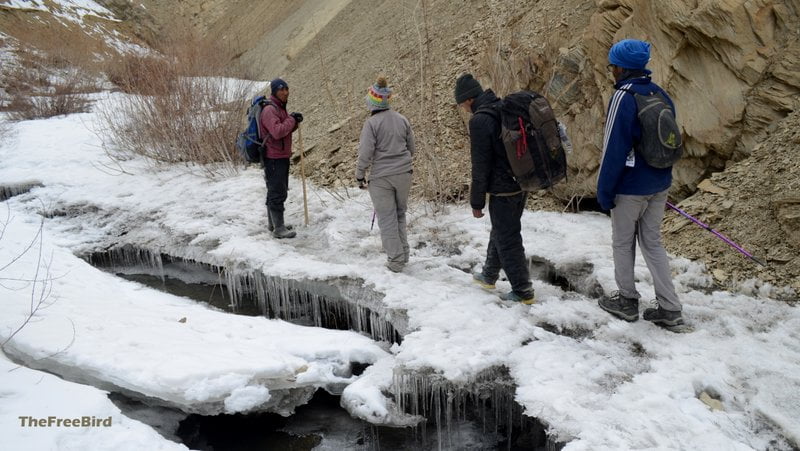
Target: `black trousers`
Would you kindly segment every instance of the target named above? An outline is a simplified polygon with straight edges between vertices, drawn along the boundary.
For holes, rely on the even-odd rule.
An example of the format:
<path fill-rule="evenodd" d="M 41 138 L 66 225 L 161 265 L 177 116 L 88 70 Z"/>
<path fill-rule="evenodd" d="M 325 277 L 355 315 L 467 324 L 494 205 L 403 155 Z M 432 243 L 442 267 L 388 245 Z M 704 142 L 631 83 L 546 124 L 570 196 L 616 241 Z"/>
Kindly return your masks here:
<path fill-rule="evenodd" d="M 491 279 L 496 279 L 501 268 L 505 271 L 513 291 L 519 295 L 528 294 L 532 289 L 530 278 L 528 262 L 525 253 L 521 231 L 521 218 L 526 202 L 527 193 L 523 192 L 509 196 L 490 196 L 488 208 L 492 227 L 487 252 L 487 256 L 483 268 L 483 274 Z"/>
<path fill-rule="evenodd" d="M 287 198 L 289 170 L 289 158 L 274 159 L 266 158 L 264 162 L 265 177 L 267 190 L 266 203 L 268 209 L 281 212 L 284 212 L 284 203 Z"/>

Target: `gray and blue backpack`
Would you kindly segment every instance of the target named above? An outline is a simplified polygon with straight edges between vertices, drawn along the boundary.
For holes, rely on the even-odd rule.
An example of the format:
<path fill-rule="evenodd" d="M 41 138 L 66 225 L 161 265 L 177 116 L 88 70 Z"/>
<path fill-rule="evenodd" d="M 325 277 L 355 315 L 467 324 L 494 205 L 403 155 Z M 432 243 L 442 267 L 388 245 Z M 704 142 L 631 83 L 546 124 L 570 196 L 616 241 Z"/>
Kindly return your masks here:
<path fill-rule="evenodd" d="M 637 116 L 640 122 L 642 133 L 641 140 L 634 145 L 634 149 L 642 156 L 646 163 L 655 168 L 667 168 L 672 166 L 681 158 L 683 151 L 682 137 L 672 108 L 661 92 L 651 92 L 647 94 L 640 94 L 629 89 L 620 89 L 633 95 L 637 105 Z"/>
<path fill-rule="evenodd" d="M 246 162 L 251 163 L 260 162 L 264 147 L 264 140 L 259 133 L 260 129 L 259 124 L 261 112 L 265 106 L 272 104 L 265 96 L 261 95 L 253 98 L 250 106 L 247 111 L 247 126 L 244 132 L 239 134 L 236 141 L 236 147 L 239 153 Z"/>

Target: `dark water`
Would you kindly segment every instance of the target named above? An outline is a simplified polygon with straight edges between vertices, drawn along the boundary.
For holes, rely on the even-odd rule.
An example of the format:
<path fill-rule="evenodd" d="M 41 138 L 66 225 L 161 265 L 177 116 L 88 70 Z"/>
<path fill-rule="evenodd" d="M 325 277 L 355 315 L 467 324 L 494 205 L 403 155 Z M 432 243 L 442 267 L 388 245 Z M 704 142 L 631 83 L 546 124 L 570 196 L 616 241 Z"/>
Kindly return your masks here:
<path fill-rule="evenodd" d="M 435 425 L 431 424 L 416 428 L 397 428 L 377 427 L 351 417 L 339 406 L 339 397 L 320 391 L 307 404 L 298 408 L 293 416 L 288 417 L 267 413 L 206 416 L 185 414 L 171 409 L 147 406 L 118 394 L 109 396 L 125 415 L 150 425 L 167 438 L 184 444 L 191 449 L 211 451 L 304 451 L 308 450 L 325 451 L 356 450 L 418 450 L 422 451 L 443 449 L 460 450 L 531 450 L 536 448 L 532 446 L 511 446 L 496 434 L 484 432 L 476 421 L 462 421 L 454 423 L 450 435 L 443 438 L 443 445 L 440 449 Z M 518 443 L 521 439 L 520 434 L 515 434 Z"/>
<path fill-rule="evenodd" d="M 230 271 L 225 268 L 178 258 L 129 245 L 125 245 L 89 255 L 83 258 L 98 268 L 147 285 L 153 288 L 190 298 L 228 312 L 277 318 L 300 325 L 355 331 L 380 342 L 401 343 L 403 332 L 407 327 L 404 311 L 388 312 L 380 302 L 381 295 L 364 286 L 359 279 L 339 278 L 330 281 L 284 279 L 254 271 Z"/>
<path fill-rule="evenodd" d="M 254 303 L 249 302 L 236 306 L 231 300 L 223 284 L 204 282 L 188 283 L 174 276 L 164 275 L 163 279 L 157 275 L 149 274 L 117 273 L 118 276 L 177 296 L 186 297 L 211 306 L 215 308 L 233 313 L 251 316 L 261 316 L 261 309 Z"/>

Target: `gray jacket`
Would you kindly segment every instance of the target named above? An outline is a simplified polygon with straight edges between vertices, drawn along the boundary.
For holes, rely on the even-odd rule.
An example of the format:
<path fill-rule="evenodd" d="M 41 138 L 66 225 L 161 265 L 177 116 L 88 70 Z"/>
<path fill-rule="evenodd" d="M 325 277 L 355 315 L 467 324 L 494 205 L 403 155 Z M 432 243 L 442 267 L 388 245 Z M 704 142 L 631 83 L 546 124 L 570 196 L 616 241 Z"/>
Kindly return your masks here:
<path fill-rule="evenodd" d="M 357 179 L 365 178 L 366 171 L 371 165 L 370 175 L 371 179 L 404 173 L 412 171 L 412 158 L 415 151 L 414 137 L 410 123 L 406 117 L 392 110 L 385 110 L 373 114 L 365 123 L 362 129 L 360 140 L 357 166 L 355 175 Z"/>

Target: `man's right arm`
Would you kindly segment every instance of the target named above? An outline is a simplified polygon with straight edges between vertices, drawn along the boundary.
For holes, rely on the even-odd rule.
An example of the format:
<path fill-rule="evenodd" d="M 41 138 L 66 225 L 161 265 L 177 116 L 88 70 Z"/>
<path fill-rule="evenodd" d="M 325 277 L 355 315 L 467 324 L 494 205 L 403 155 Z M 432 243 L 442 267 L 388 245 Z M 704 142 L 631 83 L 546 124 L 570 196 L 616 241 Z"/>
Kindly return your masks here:
<path fill-rule="evenodd" d="M 471 147 L 472 180 L 470 194 L 470 202 L 473 210 L 482 210 L 485 206 L 489 182 L 492 169 L 492 157 L 493 141 L 496 137 L 492 136 L 493 124 L 493 119 L 485 114 L 476 114 L 470 119 L 469 124 Z"/>
<path fill-rule="evenodd" d="M 273 138 L 277 140 L 284 138 L 295 130 L 297 125 L 296 121 L 293 117 L 289 116 L 283 121 L 281 121 L 277 114 L 276 107 L 274 106 L 267 106 L 263 108 L 261 115 L 261 123 Z"/>
<path fill-rule="evenodd" d="M 604 136 L 604 143 L 603 154 L 598 175 L 597 192 L 597 199 L 602 209 L 609 210 L 615 207 L 614 201 L 616 194 L 616 187 L 624 172 L 628 155 L 633 150 L 633 125 L 636 120 L 636 109 L 634 97 L 621 90 L 617 90 L 611 100 L 607 115 Z"/>

